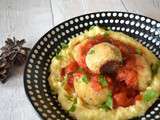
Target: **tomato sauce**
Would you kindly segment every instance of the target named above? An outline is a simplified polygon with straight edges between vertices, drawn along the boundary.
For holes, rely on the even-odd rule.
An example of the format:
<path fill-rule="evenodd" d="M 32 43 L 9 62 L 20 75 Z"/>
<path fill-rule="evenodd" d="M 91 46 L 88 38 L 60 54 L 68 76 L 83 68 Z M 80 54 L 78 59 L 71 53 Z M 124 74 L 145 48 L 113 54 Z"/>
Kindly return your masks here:
<path fill-rule="evenodd" d="M 88 68 L 87 67 L 85 59 L 87 54 L 91 47 L 95 46 L 94 45 L 105 41 L 105 37 L 101 35 L 97 35 L 96 37 L 92 38 L 88 38 L 88 40 L 85 44 L 77 46 L 80 48 L 78 48 L 79 50 L 78 49 L 80 56 L 78 63 L 79 65 L 80 66 L 85 69 L 85 70 L 89 72 Z"/>
<path fill-rule="evenodd" d="M 74 77 L 72 75 L 68 75 L 67 78 L 67 80 L 65 86 L 65 90 L 69 93 L 73 92 L 74 88 L 74 84 L 73 86 L 74 81 Z"/>
<path fill-rule="evenodd" d="M 117 40 L 109 39 L 111 38 L 107 39 L 105 37 L 101 35 L 98 35 L 94 38 L 89 38 L 88 43 L 87 41 L 85 45 L 80 45 L 78 49 L 79 49 L 80 56 L 79 61 L 70 63 L 65 69 L 62 69 L 61 74 L 63 76 L 66 74 L 70 74 L 70 77 L 68 77 L 66 87 L 68 91 L 70 91 L 74 89 L 74 87 L 73 83 L 76 78 L 85 75 L 89 76 L 89 80 L 91 81 L 91 86 L 95 91 L 96 92 L 100 91 L 102 88 L 102 87 L 98 81 L 99 78 L 98 75 L 91 73 L 91 72 L 87 67 L 86 63 L 85 62 L 85 58 L 90 48 L 94 46 L 94 45 L 105 41 L 110 43 L 114 45 L 120 49 L 123 58 L 123 62 L 122 65 L 115 69 L 116 71 L 115 73 L 111 75 L 107 73 L 106 75 L 105 73 L 106 80 L 108 80 L 109 89 L 113 90 L 112 91 L 113 101 L 114 106 L 112 107 L 116 108 L 120 106 L 126 107 L 134 104 L 136 100 L 140 100 L 141 98 L 140 94 L 139 96 L 138 83 L 138 77 L 137 79 L 138 74 L 136 70 L 134 64 L 135 66 L 136 59 L 134 54 L 136 54 L 136 48 L 130 45 L 128 45 Z M 83 72 L 81 72 L 77 71 L 79 67 L 83 68 Z"/>
<path fill-rule="evenodd" d="M 75 72 L 78 68 L 79 67 L 76 61 L 73 61 L 69 63 L 65 69 L 65 74 L 67 74 Z"/>
<path fill-rule="evenodd" d="M 138 82 L 138 74 L 136 68 L 135 70 L 136 57 L 135 59 L 136 50 L 137 49 L 130 45 L 128 45 L 117 40 L 109 39 L 108 41 L 112 44 L 119 48 L 121 52 L 123 59 L 123 64 L 119 69 L 114 76 L 112 74 L 113 85 L 112 89 L 113 95 L 113 100 L 114 106 L 115 108 L 119 106 L 128 107 L 126 106 L 133 105 L 137 99 L 138 101 L 140 97 L 140 95 L 139 97 Z"/>

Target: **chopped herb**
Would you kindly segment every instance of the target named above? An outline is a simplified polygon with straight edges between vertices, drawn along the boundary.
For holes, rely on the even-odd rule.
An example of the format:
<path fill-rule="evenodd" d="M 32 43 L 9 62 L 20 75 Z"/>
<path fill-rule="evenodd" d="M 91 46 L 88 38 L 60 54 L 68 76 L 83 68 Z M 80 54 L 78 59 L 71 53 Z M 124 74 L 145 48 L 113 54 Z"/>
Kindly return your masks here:
<path fill-rule="evenodd" d="M 142 50 L 140 48 L 136 48 L 136 53 L 140 55 L 142 55 Z"/>
<path fill-rule="evenodd" d="M 58 54 L 54 57 L 56 57 L 56 59 L 61 59 L 62 57 L 62 55 Z"/>
<path fill-rule="evenodd" d="M 77 98 L 76 100 L 75 98 L 71 107 L 70 107 L 68 111 L 70 112 L 74 112 L 76 109 Z"/>
<path fill-rule="evenodd" d="M 88 84 L 88 79 L 86 75 L 83 75 L 82 80 L 84 83 Z"/>
<path fill-rule="evenodd" d="M 65 85 L 67 82 L 68 77 L 69 76 L 65 75 L 63 81 L 62 80 L 62 85 Z"/>
<path fill-rule="evenodd" d="M 152 73 L 153 77 L 156 73 L 157 75 L 158 70 L 160 66 L 160 60 L 158 60 L 154 65 L 153 63 L 151 67 Z"/>
<path fill-rule="evenodd" d="M 107 31 L 105 31 L 104 34 L 105 37 L 109 36 L 109 32 Z"/>
<path fill-rule="evenodd" d="M 106 76 L 100 75 L 99 77 L 99 81 L 102 87 L 106 87 L 108 83 L 108 82 L 105 77 Z"/>
<path fill-rule="evenodd" d="M 68 77 L 67 76 L 66 74 L 64 77 L 64 81 L 66 81 Z"/>
<path fill-rule="evenodd" d="M 159 95 L 158 94 L 155 90 L 150 89 L 150 90 L 145 91 L 143 98 L 144 101 L 147 102 L 151 101 L 152 100 Z"/>
<path fill-rule="evenodd" d="M 92 48 L 89 53 L 90 54 L 94 54 L 95 52 L 94 48 L 93 50 Z"/>
<path fill-rule="evenodd" d="M 81 67 L 79 67 L 78 70 L 79 72 L 83 72 L 83 68 Z"/>
<path fill-rule="evenodd" d="M 73 97 L 68 95 L 65 95 L 66 98 L 71 101 L 73 100 Z"/>
<path fill-rule="evenodd" d="M 111 110 L 113 106 L 112 97 L 113 96 L 109 96 L 106 102 L 106 104 Z"/>
<path fill-rule="evenodd" d="M 101 106 L 100 108 L 105 109 L 103 110 L 108 111 L 109 109 L 109 108 L 105 103 L 105 101 Z"/>
<path fill-rule="evenodd" d="M 109 91 L 108 96 L 112 97 L 112 93 L 113 92 Z"/>
<path fill-rule="evenodd" d="M 91 30 L 96 26 L 92 26 L 88 29 Z"/>
<path fill-rule="evenodd" d="M 74 103 L 68 111 L 70 112 L 74 112 L 76 109 L 76 107 Z"/>
<path fill-rule="evenodd" d="M 108 95 L 107 99 L 106 100 L 102 105 L 101 108 L 107 111 L 108 109 L 112 109 L 113 107 L 113 102 L 112 95 L 111 91 Z"/>
<path fill-rule="evenodd" d="M 68 47 L 68 44 L 64 43 L 61 43 L 62 49 L 64 49 Z"/>

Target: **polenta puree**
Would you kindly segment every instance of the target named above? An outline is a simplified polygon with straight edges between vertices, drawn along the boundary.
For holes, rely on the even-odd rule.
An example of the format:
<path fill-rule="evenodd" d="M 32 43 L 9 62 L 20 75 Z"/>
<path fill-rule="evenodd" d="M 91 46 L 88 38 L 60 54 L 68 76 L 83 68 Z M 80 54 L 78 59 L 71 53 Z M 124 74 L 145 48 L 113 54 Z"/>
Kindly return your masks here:
<path fill-rule="evenodd" d="M 106 30 L 101 28 L 97 26 L 93 26 L 88 30 L 84 31 L 84 33 L 74 38 L 67 44 L 62 44 L 62 49 L 59 54 L 54 57 L 50 66 L 50 74 L 48 79 L 50 86 L 54 93 L 58 94 L 58 100 L 61 104 L 64 110 L 68 111 L 70 114 L 72 116 L 78 120 L 125 120 L 140 116 L 144 114 L 151 105 L 157 100 L 160 95 L 160 61 L 155 57 L 153 53 L 139 43 L 134 39 L 120 32 L 115 32 L 110 30 Z"/>

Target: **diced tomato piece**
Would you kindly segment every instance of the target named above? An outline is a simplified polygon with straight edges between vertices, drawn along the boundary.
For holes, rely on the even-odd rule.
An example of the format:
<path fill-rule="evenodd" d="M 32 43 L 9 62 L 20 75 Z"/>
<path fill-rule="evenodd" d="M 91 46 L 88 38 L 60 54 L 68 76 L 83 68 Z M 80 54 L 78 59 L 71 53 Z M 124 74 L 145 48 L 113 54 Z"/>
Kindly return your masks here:
<path fill-rule="evenodd" d="M 80 66 L 85 69 L 87 67 L 86 64 L 85 60 L 85 56 L 83 55 L 84 56 L 80 56 L 78 60 L 78 62 L 79 66 Z"/>
<path fill-rule="evenodd" d="M 139 94 L 139 90 L 134 88 L 128 87 L 130 88 L 125 88 L 125 91 L 128 91 L 126 92 L 128 97 L 130 98 L 134 98 Z"/>
<path fill-rule="evenodd" d="M 136 62 L 136 58 L 134 54 L 130 55 L 132 56 L 127 57 L 126 62 L 125 68 L 126 66 L 126 68 L 135 69 Z"/>
<path fill-rule="evenodd" d="M 76 72 L 75 74 L 74 72 L 74 77 L 75 79 L 80 78 L 85 74 L 81 72 Z"/>
<path fill-rule="evenodd" d="M 129 54 L 129 50 L 127 46 L 120 45 L 118 46 L 123 55 L 128 55 Z"/>
<path fill-rule="evenodd" d="M 78 66 L 77 62 L 74 61 L 70 63 L 69 62 L 69 66 L 68 64 L 65 70 L 65 73 L 68 74 L 68 73 L 72 73 L 77 70 Z"/>
<path fill-rule="evenodd" d="M 127 96 L 125 92 L 121 92 L 119 93 L 118 93 L 114 95 L 114 99 L 116 103 L 116 106 L 119 106 L 126 107 L 133 104 L 134 103 L 130 100 L 132 99 L 127 98 Z"/>
<path fill-rule="evenodd" d="M 73 88 L 73 84 L 74 78 L 73 77 L 69 77 L 67 81 L 67 84 L 72 88 Z"/>
<path fill-rule="evenodd" d="M 136 60 L 134 56 L 135 55 L 132 56 L 127 58 L 125 66 L 119 70 L 117 77 L 120 81 L 126 81 L 124 82 L 128 85 L 127 86 L 134 88 L 137 88 L 138 84 L 138 77 L 137 79 L 138 75 L 137 71 L 135 68 L 136 63 L 135 65 Z"/>
<path fill-rule="evenodd" d="M 98 75 L 95 75 L 91 77 L 91 87 L 97 92 L 101 90 L 102 88 L 99 82 L 98 81 L 99 78 Z"/>
<path fill-rule="evenodd" d="M 65 68 L 62 68 L 61 71 L 60 75 L 62 76 L 60 77 L 64 77 L 65 73 Z"/>
<path fill-rule="evenodd" d="M 74 77 L 72 76 L 68 76 L 67 82 L 65 86 L 65 89 L 69 92 L 71 92 L 74 88 L 73 81 L 74 83 Z"/>
<path fill-rule="evenodd" d="M 95 44 L 96 44 L 96 43 L 92 41 L 88 41 L 85 46 L 85 49 L 86 55 L 87 53 L 91 47 Z"/>
<path fill-rule="evenodd" d="M 86 64 L 85 60 L 86 52 L 84 48 L 85 48 L 83 44 L 80 44 L 76 46 L 77 51 L 78 53 L 77 52 L 78 56 L 77 55 L 78 59 L 77 57 L 76 60 L 79 66 L 83 68 L 86 68 Z"/>
<path fill-rule="evenodd" d="M 137 88 L 138 83 L 137 78 L 137 72 L 135 70 L 131 69 L 122 68 L 124 69 L 120 69 L 117 76 L 117 79 L 121 81 L 125 81 L 125 82 L 127 85 L 128 86 L 135 88 Z"/>
<path fill-rule="evenodd" d="M 142 100 L 142 96 L 141 95 L 137 95 L 135 98 L 135 100 L 139 101 Z"/>

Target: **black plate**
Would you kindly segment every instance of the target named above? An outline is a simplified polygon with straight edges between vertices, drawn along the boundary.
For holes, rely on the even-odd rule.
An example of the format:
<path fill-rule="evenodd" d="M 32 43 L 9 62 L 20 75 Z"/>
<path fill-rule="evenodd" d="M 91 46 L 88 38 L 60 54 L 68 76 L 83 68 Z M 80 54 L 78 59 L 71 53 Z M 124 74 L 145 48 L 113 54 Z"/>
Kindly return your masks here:
<path fill-rule="evenodd" d="M 33 48 L 30 54 L 25 68 L 24 77 L 24 85 L 26 93 L 30 101 L 35 109 L 43 119 L 48 120 L 71 120 L 72 118 L 63 110 L 58 102 L 56 95 L 51 94 L 49 85 L 47 79 L 49 74 L 48 71 L 51 60 L 55 54 L 61 50 L 61 45 L 59 44 L 63 42 L 68 43 L 70 39 L 78 35 L 91 26 L 96 25 L 110 27 L 114 31 L 120 31 L 131 36 L 135 38 L 142 44 L 148 48 L 160 59 L 160 22 L 157 21 L 150 18 L 132 13 L 120 12 L 112 12 L 100 12 L 87 14 L 73 18 L 62 23 L 52 29 L 43 36 L 36 44 Z M 160 120 L 160 99 L 147 111 L 146 115 L 139 118 L 134 118 L 141 120 L 150 120 L 152 117 L 152 120 Z"/>

